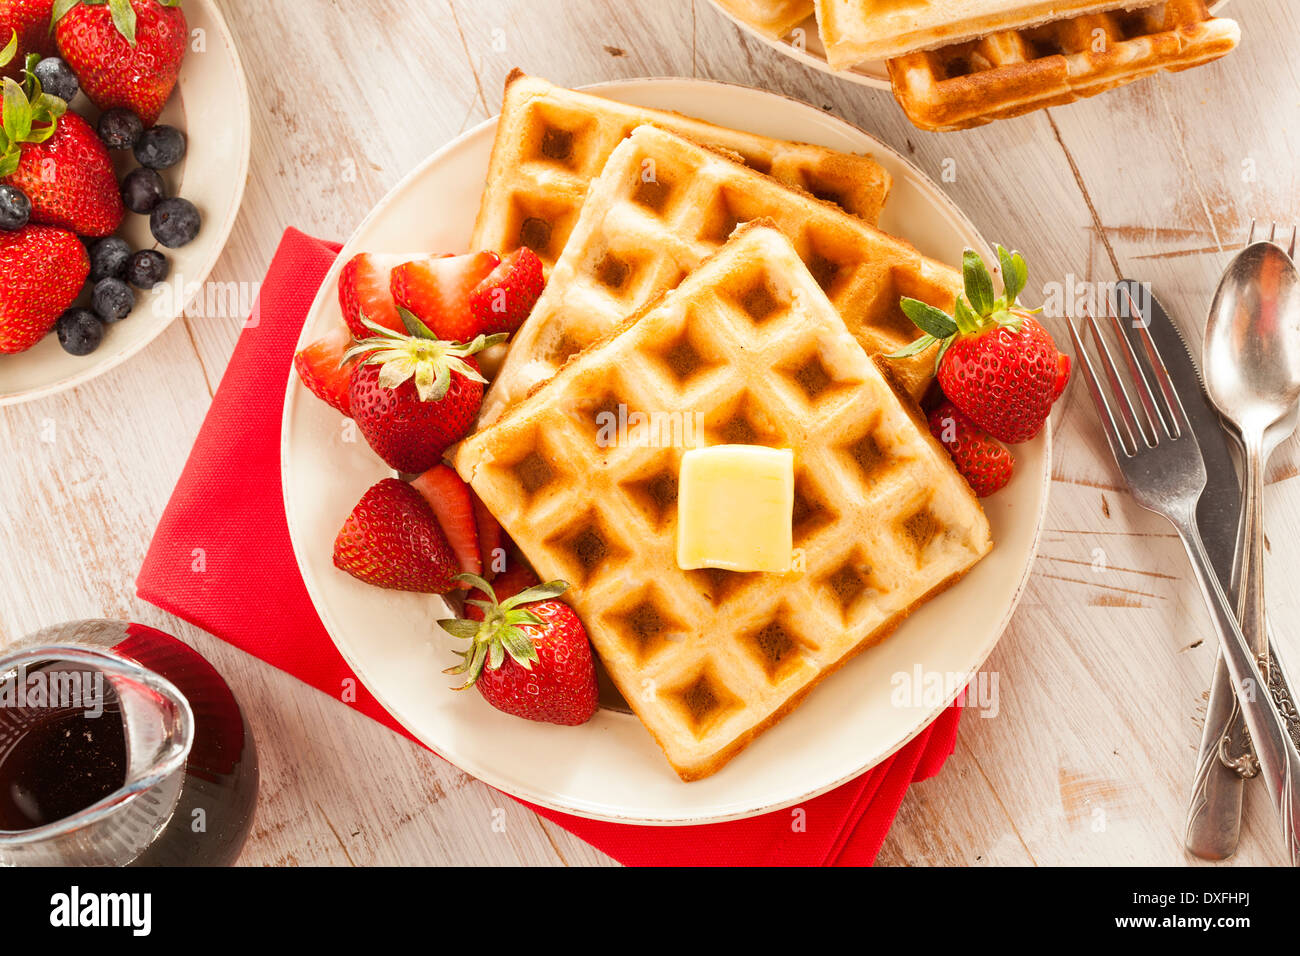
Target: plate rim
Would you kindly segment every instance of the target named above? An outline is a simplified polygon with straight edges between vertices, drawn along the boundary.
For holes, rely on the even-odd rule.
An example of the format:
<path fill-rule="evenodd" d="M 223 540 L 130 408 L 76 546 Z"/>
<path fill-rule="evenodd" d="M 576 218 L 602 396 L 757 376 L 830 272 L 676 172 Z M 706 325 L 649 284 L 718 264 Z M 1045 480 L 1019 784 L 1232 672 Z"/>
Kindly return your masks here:
<path fill-rule="evenodd" d="M 119 367 L 139 354 L 152 344 L 182 316 L 209 276 L 225 250 L 242 206 L 251 162 L 251 104 L 246 73 L 234 36 L 216 0 L 190 0 L 204 8 L 231 59 L 235 82 L 233 93 L 239 102 L 236 111 L 240 119 L 240 134 L 242 148 L 238 150 L 236 187 L 232 202 L 219 227 L 218 240 L 208 260 L 202 263 L 196 273 L 197 279 L 187 285 L 196 287 L 192 294 L 183 298 L 179 308 L 151 334 L 104 361 L 90 364 L 85 368 L 65 378 L 12 393 L 0 393 L 0 407 L 14 406 L 49 397 L 81 386 Z"/>
<path fill-rule="evenodd" d="M 281 493 L 292 550 L 300 576 L 330 641 L 374 698 L 407 733 L 451 765 L 510 796 L 550 810 L 592 820 L 642 826 L 692 826 L 743 819 L 791 807 L 836 788 L 864 774 L 893 756 L 926 729 L 965 690 L 965 682 L 919 719 L 912 731 L 870 762 L 838 778 L 785 799 L 733 811 L 695 816 L 651 817 L 555 799 L 552 794 L 534 789 L 519 781 L 508 781 L 475 761 L 474 771 L 452 758 L 423 733 L 403 721 L 367 677 L 345 644 L 336 638 L 304 569 L 306 563 L 290 515 L 296 508 L 288 486 L 291 423 L 296 402 L 302 394 L 291 366 L 287 374 L 281 420 L 280 463 Z M 970 230 L 988 253 L 992 249 L 967 215 L 922 170 L 879 138 L 841 118 L 784 93 L 708 78 L 657 75 L 608 80 L 576 87 L 584 91 L 659 84 L 700 84 L 785 100 L 871 144 L 869 148 L 883 151 L 902 164 Z M 448 153 L 494 126 L 499 118 L 499 112 L 452 138 L 404 174 L 361 220 L 343 244 L 308 309 L 294 349 L 303 347 L 313 319 L 328 295 L 353 241 L 387 208 L 406 187 Z M 1050 499 L 1053 428 L 1050 418 L 1041 432 L 1043 465 L 1038 488 L 1038 504 L 1029 554 L 1014 591 L 989 641 L 968 673 L 967 681 L 978 673 L 1004 635 L 1032 576 Z"/>

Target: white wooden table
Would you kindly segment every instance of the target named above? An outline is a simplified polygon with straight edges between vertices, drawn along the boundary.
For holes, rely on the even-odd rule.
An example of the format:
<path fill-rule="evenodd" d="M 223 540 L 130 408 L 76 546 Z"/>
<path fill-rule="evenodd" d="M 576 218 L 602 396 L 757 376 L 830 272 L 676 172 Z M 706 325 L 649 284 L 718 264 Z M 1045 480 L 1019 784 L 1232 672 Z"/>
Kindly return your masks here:
<path fill-rule="evenodd" d="M 503 77 L 516 65 L 566 86 L 643 75 L 695 75 L 779 90 L 835 112 L 894 146 L 938 181 L 990 239 L 1023 249 L 1031 265 L 1030 301 L 1050 282 L 1146 279 L 1196 342 L 1219 271 L 1253 218 L 1300 221 L 1300 66 L 1300 7 L 1275 0 L 1235 0 L 1226 11 L 1243 25 L 1243 46 L 1225 61 L 1187 73 L 1162 76 L 1080 104 L 960 134 L 927 134 L 910 126 L 890 96 L 810 71 L 741 34 L 704 0 L 353 0 L 347 4 L 229 0 L 224 5 L 249 73 L 254 108 L 252 169 L 242 212 L 213 281 L 259 281 L 285 225 L 342 240 L 400 176 L 445 141 L 495 112 Z M 182 320 L 128 365 L 72 393 L 0 412 L 0 647 L 47 623 L 87 616 L 128 618 L 170 629 L 209 657 L 240 690 L 259 742 L 264 789 L 244 864 L 609 863 L 602 854 L 373 721 L 133 596 L 136 572 L 240 331 L 239 317 Z M 1057 408 L 1058 441 L 1050 512 L 1032 584 L 986 669 L 999 674 L 999 713 L 987 720 L 968 714 L 953 757 L 939 778 L 912 788 L 879 858 L 882 864 L 1181 864 L 1185 800 L 1214 658 L 1214 638 L 1178 542 L 1163 522 L 1143 512 L 1121 491 L 1083 390 L 1075 385 Z M 1293 674 L 1300 675 L 1300 595 L 1283 574 L 1300 559 L 1300 486 L 1295 441 L 1275 456 L 1266 497 L 1273 625 Z M 1240 863 L 1283 863 L 1262 784 L 1250 786 Z"/>

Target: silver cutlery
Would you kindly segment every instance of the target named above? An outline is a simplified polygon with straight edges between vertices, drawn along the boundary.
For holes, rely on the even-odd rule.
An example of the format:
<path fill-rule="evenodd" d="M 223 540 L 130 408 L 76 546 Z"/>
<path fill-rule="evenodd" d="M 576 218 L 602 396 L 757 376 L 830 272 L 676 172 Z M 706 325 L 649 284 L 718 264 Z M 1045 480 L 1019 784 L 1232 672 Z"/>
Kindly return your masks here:
<path fill-rule="evenodd" d="M 1201 449 L 1155 344 L 1148 331 L 1139 324 L 1136 330 L 1141 347 L 1139 352 L 1130 343 L 1113 308 L 1108 310 L 1125 370 L 1116 363 L 1095 316 L 1088 314 L 1088 323 L 1111 397 L 1107 394 L 1072 318 L 1067 320 L 1079 367 L 1095 404 L 1108 443 L 1132 495 L 1141 506 L 1170 520 L 1182 541 L 1203 594 L 1235 690 L 1278 815 L 1291 863 L 1300 866 L 1300 754 L 1288 735 L 1286 725 L 1259 688 L 1267 688 L 1234 613 L 1209 561 L 1198 530 L 1196 507 L 1207 482 L 1207 472 Z"/>
<path fill-rule="evenodd" d="M 1203 351 L 1206 388 L 1229 429 L 1241 445 L 1244 474 L 1231 588 L 1242 630 L 1264 672 L 1264 690 L 1281 713 L 1293 740 L 1300 739 L 1300 723 L 1288 684 L 1269 648 L 1263 593 L 1262 473 L 1273 450 L 1294 432 L 1300 410 L 1300 278 L 1293 265 L 1296 237 L 1294 229 L 1286 252 L 1277 242 L 1276 225 L 1270 230 L 1267 241 L 1256 242 L 1253 222 L 1248 244 L 1226 270 L 1212 305 Z M 1240 828 L 1243 780 L 1257 775 L 1259 767 L 1232 691 L 1228 672 L 1220 656 L 1215 670 L 1189 806 L 1185 843 L 1190 852 L 1207 859 L 1223 859 L 1235 851 Z"/>

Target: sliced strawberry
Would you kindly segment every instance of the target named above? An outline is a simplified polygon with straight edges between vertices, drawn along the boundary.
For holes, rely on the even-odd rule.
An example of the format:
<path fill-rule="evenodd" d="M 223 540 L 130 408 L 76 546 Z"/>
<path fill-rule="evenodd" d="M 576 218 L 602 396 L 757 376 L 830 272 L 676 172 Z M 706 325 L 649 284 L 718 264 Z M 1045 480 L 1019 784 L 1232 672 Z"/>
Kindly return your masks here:
<path fill-rule="evenodd" d="M 371 585 L 391 589 L 445 594 L 459 585 L 452 579 L 460 572 L 457 561 L 431 509 L 420 493 L 404 482 L 387 477 L 369 489 L 346 520 L 336 539 L 333 559 L 336 567 Z"/>
<path fill-rule="evenodd" d="M 458 342 L 470 341 L 480 332 L 469 305 L 470 296 L 483 280 L 490 275 L 500 262 L 499 257 L 490 251 L 457 256 L 426 256 L 408 261 L 393 269 L 390 284 L 391 298 L 400 306 L 415 314 L 441 339 Z"/>
<path fill-rule="evenodd" d="M 480 574 L 482 567 L 479 548 L 479 540 L 474 511 L 472 491 L 453 469 L 444 464 L 439 464 L 412 481 L 412 485 L 430 505 L 464 573 Z"/>
<path fill-rule="evenodd" d="M 390 277 L 394 268 L 413 257 L 409 254 L 385 254 L 359 253 L 348 262 L 340 273 L 338 287 L 340 307 L 346 322 L 353 335 L 359 339 L 371 336 L 373 332 L 362 324 L 361 315 L 382 326 L 398 332 L 406 331 L 390 292 Z"/>
<path fill-rule="evenodd" d="M 477 323 L 478 331 L 488 334 L 500 332 L 513 334 L 527 318 L 545 286 L 542 260 L 526 245 L 507 256 L 494 271 L 474 289 L 469 300 L 469 308 Z"/>
<path fill-rule="evenodd" d="M 504 601 L 528 588 L 541 583 L 539 577 L 523 557 L 512 557 L 505 569 L 490 582 L 498 601 Z M 472 620 L 479 621 L 484 620 L 484 612 L 476 606 L 467 603 L 465 607 L 465 615 Z M 486 600 L 488 595 L 476 589 L 468 594 L 469 599 Z"/>
<path fill-rule="evenodd" d="M 352 362 L 344 363 L 344 354 L 351 346 L 353 341 L 351 332 L 344 324 L 332 329 L 323 337 L 311 343 L 295 354 L 293 364 L 301 381 L 316 396 L 345 415 L 351 417 L 349 390 Z"/>
<path fill-rule="evenodd" d="M 503 548 L 504 534 L 502 527 L 477 495 L 473 495 L 473 504 L 479 540 L 483 575 L 489 581 L 493 580 L 497 572 L 495 566 L 499 549 Z"/>
<path fill-rule="evenodd" d="M 1058 353 L 1058 369 L 1056 379 L 1053 386 L 1052 401 L 1054 402 L 1064 391 L 1068 383 L 1071 371 L 1071 360 L 1070 356 L 1064 353 Z"/>

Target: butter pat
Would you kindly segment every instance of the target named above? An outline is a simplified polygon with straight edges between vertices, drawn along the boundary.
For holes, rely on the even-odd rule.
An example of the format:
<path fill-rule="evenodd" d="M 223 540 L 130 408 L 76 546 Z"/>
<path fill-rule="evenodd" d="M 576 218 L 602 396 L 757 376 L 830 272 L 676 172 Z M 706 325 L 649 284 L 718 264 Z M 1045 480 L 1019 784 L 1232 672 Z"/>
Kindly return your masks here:
<path fill-rule="evenodd" d="M 732 571 L 785 573 L 791 569 L 794 483 L 792 450 L 752 445 L 722 445 L 685 451 L 680 465 L 678 495 L 677 562 L 681 569 L 718 568 Z"/>

